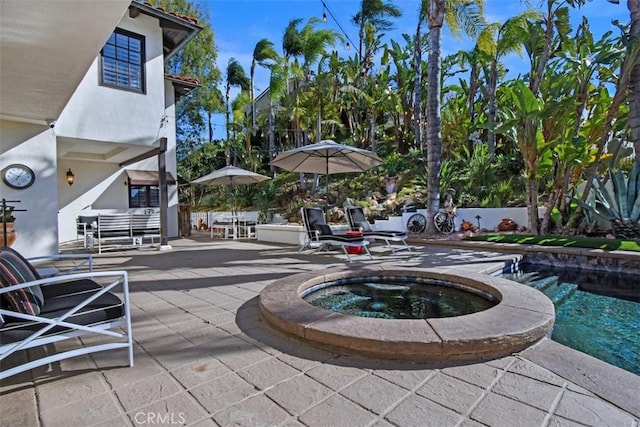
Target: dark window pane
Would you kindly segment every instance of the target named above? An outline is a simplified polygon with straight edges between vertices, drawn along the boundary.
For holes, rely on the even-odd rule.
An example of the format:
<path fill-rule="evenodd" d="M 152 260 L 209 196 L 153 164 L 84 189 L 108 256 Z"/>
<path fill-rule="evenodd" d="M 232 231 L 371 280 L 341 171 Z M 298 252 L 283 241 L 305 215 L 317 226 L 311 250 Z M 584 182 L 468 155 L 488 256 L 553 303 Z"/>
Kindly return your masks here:
<path fill-rule="evenodd" d="M 119 47 L 123 47 L 128 48 L 129 41 L 129 37 L 127 35 L 119 33 L 116 33 L 116 45 Z"/>
<path fill-rule="evenodd" d="M 124 75 L 129 74 L 129 66 L 126 62 L 118 61 L 117 64 L 117 71 L 119 75 Z"/>
<path fill-rule="evenodd" d="M 130 207 L 146 207 L 146 187 L 142 186 L 130 186 Z"/>
<path fill-rule="evenodd" d="M 156 186 L 143 186 L 129 185 L 129 206 L 133 208 L 134 207 L 159 207 L 159 188 Z"/>
<path fill-rule="evenodd" d="M 138 64 L 138 66 L 141 62 L 141 56 L 139 52 L 130 52 L 129 55 L 129 62 L 132 64 Z"/>
<path fill-rule="evenodd" d="M 103 49 L 103 55 L 104 57 L 113 58 L 115 57 L 115 47 L 112 45 L 105 45 Z"/>
<path fill-rule="evenodd" d="M 120 61 L 127 61 L 128 59 L 128 51 L 129 50 L 118 47 L 116 53 L 116 58 Z"/>
<path fill-rule="evenodd" d="M 159 188 L 157 187 L 150 187 L 150 192 L 149 190 L 150 196 L 150 206 L 148 207 L 159 207 Z"/>
<path fill-rule="evenodd" d="M 129 73 L 132 79 L 134 78 L 139 79 L 141 76 L 141 70 L 138 68 L 134 66 L 130 66 L 130 71 Z"/>
<path fill-rule="evenodd" d="M 130 50 L 137 52 L 141 52 L 141 41 L 137 39 L 133 38 L 130 38 L 129 42 L 129 46 Z"/>
<path fill-rule="evenodd" d="M 118 75 L 117 80 L 117 84 L 121 86 L 128 87 L 129 85 L 129 80 L 128 76 Z"/>
<path fill-rule="evenodd" d="M 104 83 L 114 85 L 117 83 L 115 74 L 113 73 L 104 73 L 103 78 Z"/>
<path fill-rule="evenodd" d="M 104 58 L 103 61 L 103 68 L 105 72 L 109 72 L 111 73 L 115 72 L 116 68 L 116 62 L 114 59 L 108 58 Z"/>
<path fill-rule="evenodd" d="M 101 51 L 102 57 L 102 83 L 110 85 L 117 86 L 142 92 L 144 89 L 144 58 L 143 54 L 144 50 L 144 39 L 140 36 L 121 30 L 116 30 Z"/>

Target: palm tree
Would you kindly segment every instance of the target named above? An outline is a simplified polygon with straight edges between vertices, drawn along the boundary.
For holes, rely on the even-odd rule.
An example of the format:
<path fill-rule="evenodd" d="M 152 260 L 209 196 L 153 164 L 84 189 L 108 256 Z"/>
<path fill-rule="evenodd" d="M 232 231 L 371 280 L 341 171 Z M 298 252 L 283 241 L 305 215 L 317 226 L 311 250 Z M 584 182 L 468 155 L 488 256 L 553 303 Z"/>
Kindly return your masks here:
<path fill-rule="evenodd" d="M 497 23 L 493 23 L 486 26 L 480 34 L 477 44 L 478 48 L 488 56 L 489 68 L 489 74 L 487 77 L 487 92 L 488 104 L 487 125 L 488 129 L 487 136 L 487 141 L 488 155 L 494 158 L 496 146 L 495 122 L 497 106 L 496 105 L 496 96 L 500 58 L 514 52 L 520 55 L 522 51 L 522 44 L 527 34 L 525 31 L 527 19 L 534 18 L 540 15 L 536 12 L 530 10 L 525 13 L 509 19 L 503 24 Z"/>
<path fill-rule="evenodd" d="M 352 22 L 359 26 L 359 46 L 358 51 L 359 59 L 362 65 L 363 74 L 367 74 L 373 63 L 373 58 L 375 55 L 375 48 L 367 43 L 367 40 L 372 40 L 378 39 L 374 36 L 394 28 L 388 17 L 399 18 L 403 13 L 394 5 L 390 1 L 386 2 L 382 0 L 362 0 L 360 9 L 352 18 Z M 367 29 L 373 34 L 367 37 Z M 365 51 L 363 55 L 363 43 L 365 46 Z"/>
<path fill-rule="evenodd" d="M 268 144 L 269 160 L 271 161 L 275 155 L 275 117 L 274 104 L 282 98 L 287 89 L 287 77 L 284 70 L 283 58 L 279 58 L 278 60 L 269 66 L 270 71 L 269 90 L 269 105 L 267 114 L 268 128 Z M 275 176 L 275 166 L 271 165 L 270 168 L 272 178 Z"/>
<path fill-rule="evenodd" d="M 232 106 L 230 100 L 230 95 L 231 87 L 240 87 L 241 91 L 248 91 L 250 86 L 250 81 L 241 65 L 237 61 L 235 58 L 230 58 L 228 62 L 227 70 L 225 98 L 226 130 L 227 151 L 226 155 L 227 165 L 231 165 L 231 154 L 229 145 L 231 144 L 230 131 L 230 126 L 231 122 L 230 117 Z"/>
<path fill-rule="evenodd" d="M 274 45 L 270 40 L 263 38 L 256 45 L 253 52 L 253 57 L 250 72 L 250 84 L 251 104 L 252 126 L 255 127 L 256 125 L 255 96 L 254 80 L 256 65 L 263 67 L 267 67 L 271 63 L 277 60 L 279 56 L 275 50 Z"/>
<path fill-rule="evenodd" d="M 427 94 L 427 169 L 427 233 L 435 233 L 433 218 L 439 209 L 439 182 L 442 157 L 441 125 L 440 106 L 441 80 L 441 31 L 446 20 L 454 33 L 458 32 L 461 26 L 469 36 L 478 34 L 483 24 L 484 0 L 422 0 L 422 11 L 419 16 L 426 16 L 429 30 L 428 41 L 428 71 Z"/>
<path fill-rule="evenodd" d="M 335 44 L 335 42 L 341 38 L 340 34 L 333 30 L 321 29 L 316 29 L 315 25 L 321 21 L 317 18 L 312 17 L 307 22 L 300 33 L 302 40 L 301 50 L 300 52 L 303 59 L 303 65 L 305 80 L 308 84 L 312 72 L 311 67 L 319 62 L 321 58 L 327 55 L 327 49 Z"/>

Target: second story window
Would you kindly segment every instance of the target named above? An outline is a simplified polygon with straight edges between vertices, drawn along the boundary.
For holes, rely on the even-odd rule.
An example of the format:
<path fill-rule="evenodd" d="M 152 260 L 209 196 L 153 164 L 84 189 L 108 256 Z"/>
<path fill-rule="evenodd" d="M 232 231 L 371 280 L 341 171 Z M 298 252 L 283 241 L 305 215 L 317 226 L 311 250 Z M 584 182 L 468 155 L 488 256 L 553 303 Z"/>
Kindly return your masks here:
<path fill-rule="evenodd" d="M 107 86 L 144 93 L 145 89 L 144 78 L 144 37 L 121 29 L 116 29 L 111 35 L 101 52 L 101 84 Z"/>

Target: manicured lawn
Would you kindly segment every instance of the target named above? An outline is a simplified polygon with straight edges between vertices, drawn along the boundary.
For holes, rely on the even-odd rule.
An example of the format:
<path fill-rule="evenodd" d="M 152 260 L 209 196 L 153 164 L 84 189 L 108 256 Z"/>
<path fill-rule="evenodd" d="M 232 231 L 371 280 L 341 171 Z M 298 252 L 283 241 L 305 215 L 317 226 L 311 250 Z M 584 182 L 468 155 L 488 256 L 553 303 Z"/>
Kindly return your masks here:
<path fill-rule="evenodd" d="M 531 235 L 507 234 L 485 234 L 477 236 L 469 237 L 463 239 L 469 241 L 485 241 L 499 243 L 510 243 L 525 244 L 547 246 L 556 246 L 610 250 L 616 250 L 640 252 L 640 240 L 615 240 L 602 238 L 580 237 L 535 236 Z"/>

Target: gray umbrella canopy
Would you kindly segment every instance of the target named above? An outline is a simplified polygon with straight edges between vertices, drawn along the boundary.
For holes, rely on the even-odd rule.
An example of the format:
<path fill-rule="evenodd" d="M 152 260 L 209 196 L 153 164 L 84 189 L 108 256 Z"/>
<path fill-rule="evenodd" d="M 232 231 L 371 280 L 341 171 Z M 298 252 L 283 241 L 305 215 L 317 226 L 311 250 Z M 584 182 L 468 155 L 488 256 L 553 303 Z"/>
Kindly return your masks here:
<path fill-rule="evenodd" d="M 286 151 L 278 154 L 270 163 L 273 165 L 289 171 L 309 173 L 315 173 L 327 175 L 340 173 L 359 172 L 368 170 L 383 163 L 382 159 L 374 152 L 350 146 L 337 143 L 331 140 L 323 140 L 317 143 Z"/>
<path fill-rule="evenodd" d="M 191 183 L 207 185 L 232 185 L 257 183 L 271 179 L 268 177 L 257 173 L 233 166 L 227 166 L 214 171 L 191 182 Z"/>

